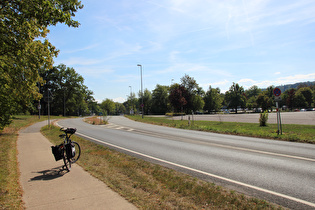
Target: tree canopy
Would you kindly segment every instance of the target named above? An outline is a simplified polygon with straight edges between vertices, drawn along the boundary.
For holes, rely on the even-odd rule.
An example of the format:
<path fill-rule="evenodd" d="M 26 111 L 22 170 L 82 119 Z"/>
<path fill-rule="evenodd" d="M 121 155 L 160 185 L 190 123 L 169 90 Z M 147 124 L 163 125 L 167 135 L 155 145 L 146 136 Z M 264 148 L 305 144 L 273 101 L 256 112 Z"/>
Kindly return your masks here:
<path fill-rule="evenodd" d="M 105 112 L 104 115 L 114 114 L 113 113 L 115 112 L 116 106 L 114 101 L 110 99 L 105 99 L 105 101 L 104 99 L 100 105 L 101 109 Z"/>
<path fill-rule="evenodd" d="M 52 68 L 53 58 L 58 55 L 58 51 L 46 38 L 48 31 L 47 27 L 59 23 L 64 23 L 70 27 L 78 27 L 79 23 L 72 19 L 77 11 L 84 7 L 79 0 L 57 0 L 53 1 L 49 0 L 2 0 L 0 4 L 0 97 L 0 130 L 6 125 L 10 123 L 10 116 L 20 110 L 22 110 L 29 106 L 31 101 L 40 98 L 36 84 L 40 79 L 38 71 L 41 68 L 47 69 Z"/>
<path fill-rule="evenodd" d="M 178 84 L 175 84 L 170 87 L 170 89 L 169 100 L 172 107 L 177 112 L 182 112 L 186 105 L 187 105 L 188 93 L 187 89 L 183 86 Z"/>
<path fill-rule="evenodd" d="M 204 99 L 205 100 L 205 104 L 204 109 L 209 111 L 209 112 L 213 111 L 217 112 L 221 109 L 223 100 L 223 98 L 220 94 L 220 89 L 218 88 L 213 88 L 210 86 L 208 91 L 206 93 Z"/>
<path fill-rule="evenodd" d="M 235 109 L 236 113 L 239 106 L 243 108 L 244 108 L 246 104 L 246 100 L 244 88 L 237 83 L 233 83 L 233 84 L 230 88 L 225 94 L 227 104 L 229 108 L 231 108 Z"/>
<path fill-rule="evenodd" d="M 168 103 L 169 87 L 167 86 L 157 85 L 152 94 L 152 110 L 154 113 L 161 114 L 165 114 L 168 110 Z"/>
<path fill-rule="evenodd" d="M 40 88 L 40 93 L 44 96 L 44 100 L 40 101 L 44 108 L 47 105 L 47 98 L 48 94 L 51 94 L 53 99 L 51 105 L 52 109 L 51 113 L 55 115 L 84 115 L 88 113 L 95 112 L 96 108 L 92 106 L 95 102 L 93 96 L 92 97 L 93 92 L 89 90 L 84 84 L 84 78 L 75 71 L 74 69 L 63 64 L 61 64 L 48 70 L 42 68 L 40 71 L 40 75 L 43 79 L 43 83 Z M 42 112 L 46 113 L 45 108 Z"/>

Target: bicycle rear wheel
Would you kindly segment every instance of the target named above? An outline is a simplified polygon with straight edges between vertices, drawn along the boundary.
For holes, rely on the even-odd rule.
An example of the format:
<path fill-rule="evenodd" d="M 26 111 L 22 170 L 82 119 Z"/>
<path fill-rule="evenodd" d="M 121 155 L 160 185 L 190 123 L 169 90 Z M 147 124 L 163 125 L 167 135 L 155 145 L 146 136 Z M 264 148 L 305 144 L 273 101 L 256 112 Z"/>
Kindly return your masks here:
<path fill-rule="evenodd" d="M 64 152 L 63 157 L 64 165 L 65 169 L 69 172 L 71 168 L 71 161 L 68 157 L 66 153 L 66 151 L 64 148 L 63 154 Z"/>
<path fill-rule="evenodd" d="M 81 149 L 79 144 L 76 142 L 72 141 L 71 143 L 73 147 L 74 145 L 74 157 L 73 157 L 70 159 L 71 163 L 75 163 L 79 158 L 81 153 Z"/>

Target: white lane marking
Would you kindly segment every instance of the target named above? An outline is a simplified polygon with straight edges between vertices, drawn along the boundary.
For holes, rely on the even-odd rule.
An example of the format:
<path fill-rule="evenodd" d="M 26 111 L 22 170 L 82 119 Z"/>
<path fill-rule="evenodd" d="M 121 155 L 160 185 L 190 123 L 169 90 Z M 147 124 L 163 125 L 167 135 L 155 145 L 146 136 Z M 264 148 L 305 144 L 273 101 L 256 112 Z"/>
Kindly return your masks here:
<path fill-rule="evenodd" d="M 90 137 L 80 133 L 76 133 L 82 136 L 97 142 L 104 144 L 129 152 L 145 157 L 158 161 L 172 165 L 178 167 L 192 171 L 209 176 L 226 181 L 232 183 L 246 187 L 256 190 L 274 195 L 290 200 L 307 205 L 313 207 L 315 207 L 315 203 L 312 203 L 301 199 L 286 195 L 262 188 L 244 183 L 234 180 L 220 176 L 206 172 L 188 167 L 158 158 L 141 153 L 128 149 L 109 143 L 102 141 L 92 137 Z"/>
<path fill-rule="evenodd" d="M 234 149 L 242 151 L 246 151 L 251 152 L 263 154 L 276 156 L 289 158 L 301 160 L 315 162 L 315 159 L 307 158 L 298 156 L 290 155 L 283 154 L 270 152 L 258 150 L 245 148 L 234 146 L 225 145 L 221 144 L 206 142 L 208 145 L 212 145 L 214 146 L 223 148 Z M 105 127 L 110 129 L 114 129 L 119 130 L 123 129 L 130 132 L 134 131 L 134 129 L 127 127 L 122 127 L 118 125 L 111 123 L 108 124 L 103 127 Z M 158 135 L 151 135 L 154 136 L 160 136 Z M 180 138 L 182 138 L 181 136 Z"/>
<path fill-rule="evenodd" d="M 275 156 L 289 158 L 301 160 L 315 162 L 315 159 L 291 155 L 282 154 L 280 153 L 276 153 L 264 151 L 252 149 L 245 148 L 234 146 L 232 146 L 221 144 L 206 142 L 204 142 L 208 145 L 212 145 L 218 147 L 232 149 L 243 151 L 245 151 L 262 154 Z M 115 129 L 120 130 L 120 129 L 124 129 L 127 131 L 134 131 L 134 129 L 126 127 L 120 127 L 120 126 L 115 124 L 109 123 L 107 128 Z M 159 136 L 158 134 L 156 135 L 150 135 L 153 136 Z M 179 138 L 183 139 L 185 138 L 181 137 Z"/>
<path fill-rule="evenodd" d="M 123 129 L 129 130 L 133 130 L 133 129 L 126 127 L 125 127 L 118 125 L 110 123 L 106 125 L 102 125 L 102 127 L 104 127 L 110 129 L 122 130 Z"/>
<path fill-rule="evenodd" d="M 289 158 L 303 160 L 308 161 L 315 162 L 315 159 L 308 158 L 297 156 L 283 154 L 270 152 L 257 150 L 253 149 L 251 149 L 239 147 L 225 145 L 213 143 L 208 143 L 210 144 L 218 147 L 234 149 L 243 151 L 247 151 L 257 153 L 271 155 L 276 156 Z"/>

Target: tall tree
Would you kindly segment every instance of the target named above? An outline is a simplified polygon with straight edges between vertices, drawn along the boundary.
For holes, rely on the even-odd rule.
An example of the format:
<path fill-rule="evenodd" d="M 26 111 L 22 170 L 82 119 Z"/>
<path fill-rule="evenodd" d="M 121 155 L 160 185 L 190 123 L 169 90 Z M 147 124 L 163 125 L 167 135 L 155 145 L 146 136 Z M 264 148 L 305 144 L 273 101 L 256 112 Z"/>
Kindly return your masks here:
<path fill-rule="evenodd" d="M 257 99 L 260 93 L 261 95 L 262 91 L 262 90 L 256 86 L 255 85 L 249 88 L 249 89 L 245 91 L 246 99 L 247 97 L 246 107 L 250 109 L 254 108 L 258 108 L 257 105 Z"/>
<path fill-rule="evenodd" d="M 265 93 L 261 93 L 257 98 L 256 102 L 259 107 L 263 109 L 261 110 L 265 110 L 264 111 L 271 107 L 272 105 L 271 101 L 267 94 Z"/>
<path fill-rule="evenodd" d="M 184 109 L 187 103 L 186 97 L 187 99 L 188 92 L 184 86 L 177 84 L 173 84 L 170 89 L 169 100 L 171 104 L 172 107 L 174 108 L 175 112 L 182 112 Z"/>
<path fill-rule="evenodd" d="M 46 38 L 48 31 L 47 27 L 59 23 L 64 23 L 72 27 L 78 27 L 80 24 L 72 19 L 77 11 L 83 7 L 80 1 L 76 0 L 58 0 L 54 1 L 48 0 L 2 0 L 0 4 L 0 83 L 0 129 L 10 123 L 10 115 L 14 114 L 17 110 L 22 110 L 27 108 L 32 100 L 40 98 L 36 84 L 40 79 L 38 73 L 38 69 L 42 67 L 47 69 L 52 67 L 53 57 L 57 56 L 58 52 L 55 48 Z"/>
<path fill-rule="evenodd" d="M 301 92 L 297 92 L 295 95 L 294 101 L 295 101 L 294 103 L 295 107 L 302 108 L 304 108 L 308 106 L 307 100 L 306 99 L 302 93 Z"/>
<path fill-rule="evenodd" d="M 205 104 L 205 103 L 203 99 L 200 95 L 193 95 L 192 98 L 192 108 L 194 109 L 190 110 L 195 112 L 199 111 L 202 111 Z M 188 111 L 190 111 L 189 109 Z"/>
<path fill-rule="evenodd" d="M 132 114 L 136 113 L 138 105 L 138 99 L 137 101 L 135 93 L 130 93 L 130 97 L 129 95 L 128 98 L 127 102 L 125 106 L 126 106 L 126 108 L 130 114 Z"/>
<path fill-rule="evenodd" d="M 151 92 L 147 89 L 144 90 L 143 98 L 144 110 L 144 114 L 149 114 L 150 110 L 151 112 L 152 102 L 152 96 Z M 138 104 L 142 104 L 141 103 L 140 101 L 143 99 L 139 98 L 140 102 L 139 100 L 140 103 Z M 141 94 L 138 95 L 141 96 Z"/>
<path fill-rule="evenodd" d="M 264 91 L 263 92 L 264 94 L 268 96 L 268 97 L 273 99 L 274 97 L 273 91 L 275 87 L 274 86 L 271 86 L 267 87 L 268 88 Z"/>
<path fill-rule="evenodd" d="M 255 85 L 251 87 L 247 90 L 245 92 L 247 98 L 256 97 L 263 91 L 259 88 L 257 88 L 259 87 Z"/>
<path fill-rule="evenodd" d="M 197 91 L 200 91 L 199 86 L 196 81 L 193 77 L 189 77 L 191 76 L 185 74 L 185 76 L 180 79 L 181 83 L 182 86 L 186 88 L 185 89 L 189 92 L 188 93 L 192 95 L 197 93 Z"/>
<path fill-rule="evenodd" d="M 117 102 L 115 103 L 116 109 L 115 114 L 118 115 L 122 114 L 126 112 L 126 108 L 125 107 L 122 103 Z"/>
<path fill-rule="evenodd" d="M 56 66 L 49 70 L 41 69 L 40 74 L 44 81 L 44 85 L 40 88 L 40 92 L 43 94 L 44 98 L 41 102 L 44 106 L 47 105 L 47 97 L 49 93 L 53 96 L 53 100 L 51 103 L 52 110 L 51 113 L 55 115 L 81 115 L 90 114 L 89 105 L 91 103 L 95 103 L 93 92 L 89 90 L 84 84 L 84 78 L 80 75 L 71 67 L 67 67 L 63 64 L 59 64 L 61 65 Z"/>
<path fill-rule="evenodd" d="M 310 87 L 302 87 L 298 89 L 296 93 L 297 95 L 302 94 L 305 100 L 306 104 L 304 105 L 305 109 L 307 107 L 311 107 L 312 105 L 313 99 L 313 95 L 312 91 Z"/>
<path fill-rule="evenodd" d="M 264 110 L 266 110 L 271 109 L 274 104 L 275 104 L 274 99 L 274 93 L 273 95 L 274 86 L 270 86 L 258 96 L 256 101 L 257 105 L 258 106 L 259 106 Z"/>
<path fill-rule="evenodd" d="M 230 87 L 229 91 L 227 91 L 225 95 L 226 99 L 227 104 L 228 102 L 228 107 L 230 108 L 234 108 L 237 114 L 237 110 L 239 106 L 240 107 L 244 108 L 246 104 L 246 99 L 245 95 L 244 88 L 237 83 L 232 83 L 234 84 Z"/>
<path fill-rule="evenodd" d="M 108 114 L 109 115 L 115 113 L 116 106 L 114 101 L 110 99 L 106 99 L 104 100 L 103 100 L 100 106 L 105 112 L 104 114 Z"/>
<path fill-rule="evenodd" d="M 296 90 L 293 88 L 286 90 L 283 95 L 283 98 L 286 103 L 286 104 L 291 111 L 292 111 L 295 105 L 294 102 Z"/>
<path fill-rule="evenodd" d="M 213 88 L 210 86 L 209 85 L 209 89 L 206 93 L 204 99 L 205 103 L 204 108 L 204 110 L 208 110 L 209 112 L 214 111 L 216 112 L 220 110 L 222 106 L 223 99 L 220 93 L 220 89 L 218 88 Z"/>
<path fill-rule="evenodd" d="M 200 88 L 198 84 L 194 78 L 189 76 L 185 74 L 185 76 L 181 78 L 181 86 L 183 86 L 187 91 L 187 95 L 186 93 L 185 99 L 187 103 L 185 106 L 185 110 L 186 112 L 190 112 L 191 110 L 196 111 L 202 109 L 204 105 L 204 102 L 202 98 L 204 95 L 204 91 Z"/>
<path fill-rule="evenodd" d="M 168 102 L 169 104 L 168 95 L 169 95 L 168 93 L 169 87 L 167 86 L 163 86 L 158 84 L 152 93 L 152 112 L 156 114 L 165 114 L 168 110 Z"/>

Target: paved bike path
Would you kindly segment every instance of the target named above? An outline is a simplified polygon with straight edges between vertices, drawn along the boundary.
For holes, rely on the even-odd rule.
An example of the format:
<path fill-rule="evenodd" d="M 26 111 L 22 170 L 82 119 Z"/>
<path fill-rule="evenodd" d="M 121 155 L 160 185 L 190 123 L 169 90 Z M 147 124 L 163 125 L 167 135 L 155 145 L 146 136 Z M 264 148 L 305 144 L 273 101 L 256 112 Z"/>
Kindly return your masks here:
<path fill-rule="evenodd" d="M 52 144 L 40 133 L 40 128 L 48 123 L 46 121 L 35 124 L 20 131 L 17 143 L 20 172 L 20 181 L 23 191 L 23 199 L 26 209 L 87 209 L 137 209 L 137 208 L 107 186 L 104 183 L 93 177 L 76 164 L 73 164 L 70 172 L 62 171 L 63 160 L 56 162 L 51 151 Z"/>

